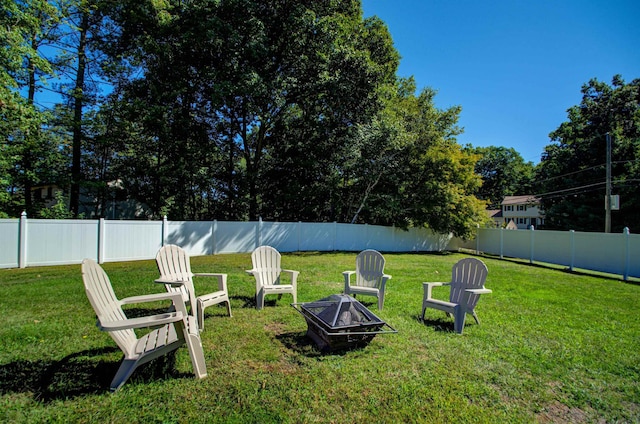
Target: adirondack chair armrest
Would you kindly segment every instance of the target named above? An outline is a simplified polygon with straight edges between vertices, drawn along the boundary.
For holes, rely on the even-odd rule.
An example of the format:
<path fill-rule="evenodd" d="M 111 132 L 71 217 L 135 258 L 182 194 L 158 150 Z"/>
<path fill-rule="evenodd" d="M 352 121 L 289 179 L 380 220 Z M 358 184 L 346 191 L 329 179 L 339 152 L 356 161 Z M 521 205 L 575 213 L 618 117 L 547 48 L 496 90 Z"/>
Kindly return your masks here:
<path fill-rule="evenodd" d="M 425 293 L 425 299 L 431 299 L 432 297 L 432 289 L 435 287 L 450 285 L 450 283 L 440 282 L 423 282 L 423 286 Z"/>
<path fill-rule="evenodd" d="M 130 304 L 152 302 L 156 301 L 169 300 L 180 303 L 185 303 L 182 299 L 181 294 L 171 293 L 158 293 L 145 295 L 141 295 L 124 298 L 120 300 L 120 304 Z"/>
<path fill-rule="evenodd" d="M 246 270 L 245 272 L 250 275 L 254 275 L 257 271 L 256 269 L 252 269 L 250 270 Z"/>
<path fill-rule="evenodd" d="M 299 274 L 299 271 L 291 270 L 287 269 L 283 269 L 282 268 L 281 273 L 284 273 L 289 274 L 293 285 L 296 285 L 297 278 Z"/>
<path fill-rule="evenodd" d="M 392 276 L 387 274 L 383 274 L 380 285 L 380 290 L 384 291 L 387 281 L 391 279 L 392 277 Z"/>
<path fill-rule="evenodd" d="M 98 321 L 98 327 L 103 331 L 112 331 L 128 329 L 143 328 L 155 326 L 161 326 L 170 323 L 177 322 L 183 320 L 183 314 L 180 312 L 173 312 L 161 314 L 115 321 Z"/>
<path fill-rule="evenodd" d="M 182 294 L 174 292 L 167 292 L 165 293 L 159 293 L 144 295 L 134 296 L 126 298 L 120 300 L 120 305 L 129 304 L 141 303 L 167 300 L 171 300 L 174 306 L 175 310 L 182 313 L 186 318 L 187 314 L 186 304 L 183 298 L 182 299 Z"/>
<path fill-rule="evenodd" d="M 349 281 L 351 276 L 357 273 L 355 272 L 357 271 L 353 270 L 351 271 L 346 271 L 342 272 L 343 277 L 344 275 L 345 281 L 346 282 L 348 282 Z"/>
<path fill-rule="evenodd" d="M 488 294 L 492 293 L 492 290 L 490 289 L 483 288 L 481 289 L 467 289 L 464 291 L 474 294 L 479 294 L 477 295 L 484 294 Z"/>
<path fill-rule="evenodd" d="M 227 292 L 227 274 L 223 273 L 196 273 L 192 275 L 195 277 L 216 277 L 218 280 L 218 290 Z"/>

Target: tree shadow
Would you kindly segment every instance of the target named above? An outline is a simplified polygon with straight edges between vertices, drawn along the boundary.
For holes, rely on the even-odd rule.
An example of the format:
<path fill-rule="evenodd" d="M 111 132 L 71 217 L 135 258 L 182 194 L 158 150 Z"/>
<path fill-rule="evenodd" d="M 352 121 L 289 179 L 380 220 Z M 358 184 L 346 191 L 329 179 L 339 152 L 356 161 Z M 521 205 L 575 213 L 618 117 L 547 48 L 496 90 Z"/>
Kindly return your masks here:
<path fill-rule="evenodd" d="M 115 361 L 105 358 L 121 351 L 114 347 L 106 347 L 86 350 L 68 355 L 58 361 L 46 361 L 38 360 L 32 361 L 22 360 L 0 365 L 0 395 L 6 395 L 14 393 L 32 393 L 33 399 L 46 404 L 56 400 L 67 399 L 90 394 L 102 394 L 110 391 L 110 384 L 120 365 L 120 361 Z M 133 382 L 142 383 L 167 379 L 186 378 L 189 374 L 175 371 L 175 351 L 153 360 L 139 367 L 126 384 Z"/>

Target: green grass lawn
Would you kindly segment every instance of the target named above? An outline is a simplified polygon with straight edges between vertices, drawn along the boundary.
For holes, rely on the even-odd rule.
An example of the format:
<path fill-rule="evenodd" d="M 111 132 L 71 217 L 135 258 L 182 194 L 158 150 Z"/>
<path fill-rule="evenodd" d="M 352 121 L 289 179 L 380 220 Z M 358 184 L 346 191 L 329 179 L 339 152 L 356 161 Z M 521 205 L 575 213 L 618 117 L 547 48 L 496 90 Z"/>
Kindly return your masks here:
<path fill-rule="evenodd" d="M 291 296 L 268 297 L 264 311 L 254 309 L 255 280 L 243 271 L 251 267 L 250 254 L 233 254 L 191 258 L 193 272 L 227 272 L 233 317 L 226 317 L 224 306 L 208 308 L 202 339 L 209 375 L 205 380 L 194 379 L 186 347 L 139 368 L 118 393 L 111 394 L 108 388 L 122 355 L 108 335 L 96 329 L 94 313 L 84 293 L 79 265 L 0 270 L 0 396 L 0 422 L 91 422 L 164 423 L 225 422 L 286 423 L 515 422 L 570 423 L 593 422 L 640 422 L 640 285 L 603 277 L 573 274 L 559 270 L 483 257 L 490 271 L 486 285 L 493 293 L 482 297 L 477 308 L 481 326 L 469 318 L 462 336 L 453 333 L 453 321 L 440 311 L 428 310 L 425 324 L 419 320 L 423 281 L 448 281 L 452 265 L 464 254 L 386 254 L 386 272 L 391 275 L 384 310 L 378 311 L 373 297 L 358 298 L 399 333 L 379 335 L 365 348 L 323 355 L 306 336 L 306 322 L 290 304 Z M 283 254 L 283 267 L 298 270 L 298 302 L 312 301 L 342 291 L 342 271 L 354 268 L 356 253 L 310 253 Z M 158 276 L 153 260 L 104 264 L 119 298 L 164 290 L 152 280 Z M 197 293 L 212 292 L 214 281 L 195 279 Z M 449 291 L 442 287 L 433 294 L 444 299 Z"/>

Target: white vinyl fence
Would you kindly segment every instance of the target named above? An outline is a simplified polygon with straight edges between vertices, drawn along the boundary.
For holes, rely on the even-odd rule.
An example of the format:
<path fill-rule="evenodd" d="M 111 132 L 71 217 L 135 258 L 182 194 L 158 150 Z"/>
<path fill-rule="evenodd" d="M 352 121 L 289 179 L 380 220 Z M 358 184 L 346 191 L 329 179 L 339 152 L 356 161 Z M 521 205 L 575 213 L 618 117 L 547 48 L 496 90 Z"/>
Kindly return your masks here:
<path fill-rule="evenodd" d="M 121 261 L 152 259 L 163 244 L 178 244 L 193 256 L 226 253 L 250 252 L 260 245 L 270 245 L 282 252 L 307 251 L 359 251 L 370 248 L 385 252 L 420 252 L 453 251 L 466 248 L 503 257 L 510 257 L 566 266 L 570 269 L 577 268 L 621 275 L 625 280 L 629 277 L 640 277 L 640 235 L 630 234 L 626 228 L 623 234 L 613 234 L 566 231 L 512 230 L 479 228 L 475 240 L 465 242 L 447 235 L 439 235 L 424 229 L 413 229 L 406 231 L 392 227 L 353 224 L 285 222 L 173 221 L 67 220 L 28 219 L 25 214 L 19 219 L 0 219 L 0 268 L 71 264 L 79 263 L 85 258 L 92 258 L 101 263 Z"/>
<path fill-rule="evenodd" d="M 83 258 L 91 258 L 101 263 L 134 260 L 153 259 L 162 244 L 178 244 L 193 256 L 225 253 L 250 252 L 260 245 L 270 245 L 282 252 L 305 251 L 360 251 L 368 248 L 390 252 L 414 251 L 419 252 L 457 250 L 457 240 L 422 229 L 403 230 L 391 227 L 332 223 L 270 222 L 184 221 L 167 221 L 79 220 L 28 219 L 24 213 L 20 219 L 0 219 L 0 268 L 9 268 L 82 263 Z"/>
<path fill-rule="evenodd" d="M 630 233 L 626 227 L 622 234 L 567 231 L 541 231 L 532 229 L 526 230 L 513 230 L 480 228 L 474 241 L 467 243 L 463 246 L 477 251 L 505 257 L 528 259 L 531 263 L 535 261 L 565 266 L 571 270 L 577 268 L 620 275 L 626 280 L 630 277 L 640 277 L 640 235 Z"/>

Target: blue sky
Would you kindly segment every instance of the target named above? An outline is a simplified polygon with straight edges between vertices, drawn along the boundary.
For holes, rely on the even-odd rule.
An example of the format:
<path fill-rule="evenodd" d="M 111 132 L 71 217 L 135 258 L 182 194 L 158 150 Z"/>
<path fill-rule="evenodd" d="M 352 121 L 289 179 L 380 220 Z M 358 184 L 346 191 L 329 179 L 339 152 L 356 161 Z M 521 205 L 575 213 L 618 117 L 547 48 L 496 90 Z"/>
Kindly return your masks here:
<path fill-rule="evenodd" d="M 496 0 L 490 1 L 468 0 L 361 0 L 365 18 L 376 15 L 386 23 L 401 57 L 398 76 L 414 76 L 419 90 L 425 87 L 437 89 L 436 105 L 442 109 L 455 105 L 463 106 L 459 122 L 466 132 L 457 138 L 461 145 L 514 147 L 526 161 L 538 163 L 546 145 L 552 143 L 547 135 L 568 119 L 566 109 L 581 102 L 580 88 L 592 78 L 609 83 L 615 74 L 621 74 L 626 83 L 640 77 L 640 0 Z"/>

